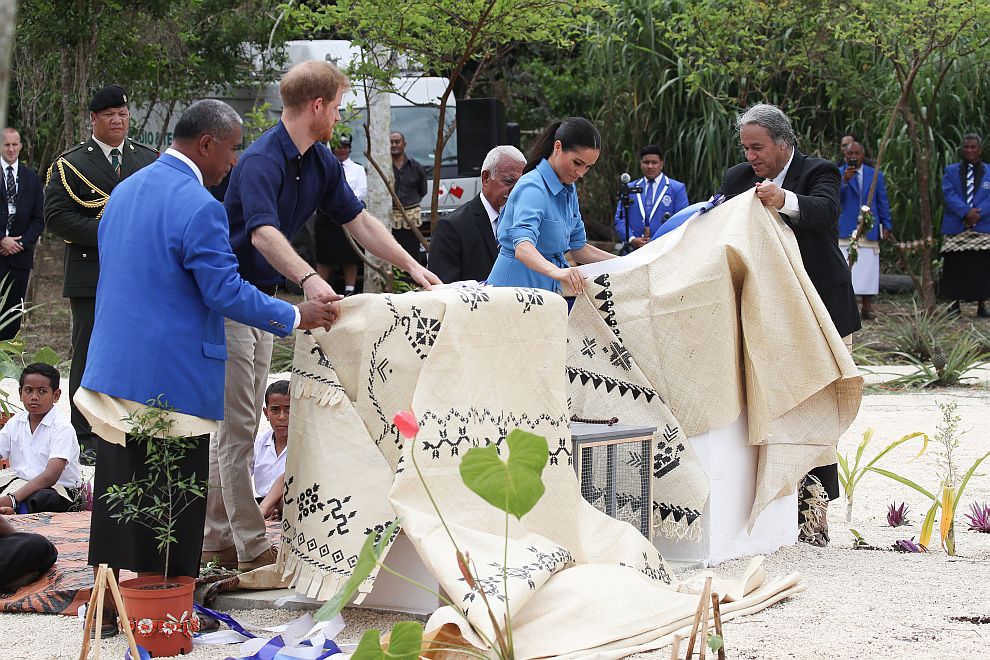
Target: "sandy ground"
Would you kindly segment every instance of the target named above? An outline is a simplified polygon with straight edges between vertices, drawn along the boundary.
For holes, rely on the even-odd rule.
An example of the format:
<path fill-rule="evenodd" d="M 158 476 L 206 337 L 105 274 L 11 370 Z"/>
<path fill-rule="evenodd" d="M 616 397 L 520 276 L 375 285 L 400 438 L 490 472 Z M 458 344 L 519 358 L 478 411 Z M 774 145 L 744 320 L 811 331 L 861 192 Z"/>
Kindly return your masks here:
<path fill-rule="evenodd" d="M 858 487 L 852 524 L 845 524 L 845 501 L 834 502 L 830 510 L 831 546 L 823 549 L 801 544 L 781 549 L 767 558 L 766 567 L 773 576 L 800 570 L 808 591 L 754 615 L 726 623 L 724 634 L 729 658 L 990 658 L 990 625 L 959 621 L 954 617 L 990 617 L 990 607 L 984 593 L 990 585 L 990 535 L 967 531 L 962 515 L 972 501 L 990 502 L 990 459 L 979 476 L 973 478 L 964 496 L 956 524 L 958 557 L 950 558 L 938 547 L 923 556 L 852 549 L 852 526 L 871 543 L 884 548 L 898 539 L 917 537 L 926 507 L 925 497 L 877 474 L 867 475 Z M 956 400 L 964 429 L 971 429 L 964 437 L 956 459 L 967 468 L 976 457 L 990 451 L 990 391 L 982 388 L 947 390 L 934 394 L 867 395 L 859 415 L 840 443 L 840 451 L 853 453 L 867 427 L 878 432 L 865 456 L 870 457 L 887 443 L 917 429 L 933 435 L 939 418 L 937 402 Z M 0 614 L 0 657 L 33 660 L 78 657 L 81 632 L 75 619 L 58 616 Z M 917 481 L 932 491 L 938 486 L 934 447 L 924 457 L 911 461 L 919 446 L 909 443 L 892 453 L 880 464 Z M 355 641 L 366 627 L 387 627 L 398 618 L 365 611 L 345 611 L 348 626 L 339 641 Z M 234 612 L 239 619 L 262 625 L 274 625 L 296 619 L 298 612 L 256 610 Z M 892 529 L 886 525 L 886 507 L 893 501 L 909 503 L 911 526 Z M 237 646 L 197 647 L 189 657 L 203 660 L 236 656 Z M 125 644 L 121 637 L 103 642 L 104 657 L 122 658 Z M 747 562 L 738 559 L 715 568 L 720 575 L 739 575 Z M 669 658 L 669 648 L 637 658 Z"/>

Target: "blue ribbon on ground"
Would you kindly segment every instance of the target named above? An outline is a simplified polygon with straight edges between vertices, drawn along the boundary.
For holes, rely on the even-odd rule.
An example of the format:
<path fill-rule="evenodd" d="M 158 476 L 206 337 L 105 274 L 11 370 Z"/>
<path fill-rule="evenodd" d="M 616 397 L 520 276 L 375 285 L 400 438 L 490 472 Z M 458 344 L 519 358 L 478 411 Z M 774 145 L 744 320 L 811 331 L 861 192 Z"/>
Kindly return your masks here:
<path fill-rule="evenodd" d="M 197 614 L 213 617 L 225 624 L 233 630 L 249 638 L 256 638 L 256 635 L 248 631 L 233 617 L 227 614 L 207 608 L 194 602 L 194 610 Z M 247 657 L 234 659 L 230 657 L 226 660 L 273 660 L 285 645 L 284 639 L 279 635 L 273 638 L 253 655 Z M 325 652 L 319 655 L 315 660 L 321 660 L 342 653 L 341 649 L 331 640 L 326 640 L 322 647 Z M 304 640 L 299 645 L 312 647 L 313 643 L 308 640 Z"/>
<path fill-rule="evenodd" d="M 277 658 L 279 653 L 284 648 L 285 643 L 281 635 L 272 639 L 253 655 L 241 658 L 229 658 L 226 660 L 272 660 Z M 316 660 L 323 660 L 332 656 L 343 653 L 333 640 L 326 640 L 322 647 L 325 652 L 317 656 Z M 313 646 L 312 642 L 305 640 L 299 646 Z"/>
<path fill-rule="evenodd" d="M 194 611 L 198 614 L 212 617 L 227 625 L 231 629 L 249 638 L 255 638 L 256 635 L 248 631 L 235 619 L 231 616 L 224 613 L 207 608 L 197 603 L 194 603 Z"/>

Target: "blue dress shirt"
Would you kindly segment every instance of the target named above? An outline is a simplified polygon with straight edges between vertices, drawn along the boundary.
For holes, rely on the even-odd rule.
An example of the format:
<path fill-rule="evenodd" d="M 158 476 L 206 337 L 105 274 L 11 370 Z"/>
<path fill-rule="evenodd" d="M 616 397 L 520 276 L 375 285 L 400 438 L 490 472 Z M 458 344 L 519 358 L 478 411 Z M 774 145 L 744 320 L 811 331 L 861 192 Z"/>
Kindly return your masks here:
<path fill-rule="evenodd" d="M 343 225 L 357 217 L 364 208 L 347 183 L 342 165 L 324 144 L 316 143 L 301 155 L 292 141 L 283 123 L 279 121 L 248 147 L 231 173 L 224 202 L 229 220 L 231 246 L 238 259 L 240 276 L 258 287 L 284 283 L 284 278 L 251 244 L 250 235 L 253 230 L 264 225 L 274 226 L 290 240 L 319 206 L 337 224 Z"/>
<path fill-rule="evenodd" d="M 565 257 L 566 252 L 584 247 L 587 241 L 584 223 L 580 211 L 575 186 L 562 183 L 545 158 L 532 170 L 521 177 L 515 185 L 499 218 L 499 253 L 487 282 L 494 286 L 513 286 L 539 288 L 554 291 L 560 291 L 559 283 L 548 276 L 534 272 L 515 257 L 515 247 L 524 240 L 532 243 L 543 257 L 561 268 L 569 267 Z"/>

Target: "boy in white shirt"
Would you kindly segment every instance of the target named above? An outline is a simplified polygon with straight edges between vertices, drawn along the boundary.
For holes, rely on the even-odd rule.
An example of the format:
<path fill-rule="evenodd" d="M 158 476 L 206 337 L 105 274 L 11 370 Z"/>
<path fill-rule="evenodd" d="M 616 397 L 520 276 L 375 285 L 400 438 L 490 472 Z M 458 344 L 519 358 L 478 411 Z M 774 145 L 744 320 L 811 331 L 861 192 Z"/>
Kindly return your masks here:
<path fill-rule="evenodd" d="M 60 377 L 58 371 L 49 364 L 33 363 L 24 368 L 19 380 L 19 393 L 24 410 L 16 414 L 0 431 L 0 458 L 7 458 L 15 477 L 0 485 L 0 514 L 48 512 L 63 512 L 69 510 L 74 500 L 74 491 L 81 486 L 78 441 L 73 426 L 53 408 L 61 393 L 59 387 Z"/>
<path fill-rule="evenodd" d="M 281 515 L 284 484 L 284 477 L 290 408 L 289 381 L 281 380 L 273 383 L 266 389 L 263 413 L 271 425 L 271 430 L 262 431 L 256 438 L 251 472 L 260 507 L 265 518 L 277 520 Z"/>

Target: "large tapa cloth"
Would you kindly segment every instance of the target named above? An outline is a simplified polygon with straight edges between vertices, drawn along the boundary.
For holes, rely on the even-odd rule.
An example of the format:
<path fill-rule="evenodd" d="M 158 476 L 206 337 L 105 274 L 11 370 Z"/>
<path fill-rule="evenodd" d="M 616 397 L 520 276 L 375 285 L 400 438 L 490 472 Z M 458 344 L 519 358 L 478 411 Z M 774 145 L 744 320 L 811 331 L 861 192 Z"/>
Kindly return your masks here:
<path fill-rule="evenodd" d="M 493 637 L 492 624 L 477 592 L 468 587 L 457 566 L 454 549 L 413 466 L 413 456 L 460 549 L 468 552 L 499 622 L 506 608 L 503 581 L 505 516 L 465 488 L 458 473 L 459 458 L 471 447 L 496 442 L 505 457 L 504 436 L 516 426 L 547 437 L 551 455 L 543 476 L 547 493 L 521 521 L 508 520 L 507 580 L 517 658 L 560 656 L 612 658 L 669 643 L 672 632 L 690 623 L 698 596 L 678 593 L 660 554 L 634 527 L 603 514 L 581 498 L 571 462 L 565 367 L 566 345 L 566 305 L 558 295 L 538 290 L 473 288 L 401 295 L 357 296 L 345 300 L 342 320 L 328 333 L 320 331 L 297 335 L 291 390 L 293 396 L 280 565 L 298 591 L 326 600 L 350 574 L 366 535 L 378 535 L 395 517 L 445 594 L 465 611 L 470 627 L 450 606 L 437 610 L 426 628 L 484 648 L 477 631 Z M 741 590 L 740 613 L 763 607 L 801 589 L 796 574 L 766 585 L 760 575 Z M 406 444 L 390 421 L 395 411 L 412 407 L 422 426 L 416 441 Z M 371 590 L 373 576 L 360 587 L 363 594 Z"/>
<path fill-rule="evenodd" d="M 410 461 L 413 450 L 431 492 L 462 547 L 469 550 L 490 589 L 500 588 L 505 516 L 466 489 L 458 473 L 460 458 L 469 447 L 496 443 L 503 447 L 506 434 L 517 427 L 546 437 L 551 453 L 544 475 L 546 493 L 532 512 L 510 525 L 510 589 L 519 605 L 554 573 L 574 563 L 623 565 L 665 588 L 671 580 L 659 552 L 632 526 L 608 517 L 582 499 L 572 467 L 564 364 L 566 352 L 566 304 L 558 295 L 534 289 L 472 288 L 422 293 L 352 297 L 345 301 L 342 319 L 331 331 L 297 336 L 292 378 L 293 412 L 287 461 L 282 558 L 297 590 L 319 599 L 329 598 L 350 574 L 366 534 L 380 532 L 398 515 L 407 534 L 447 594 L 467 606 L 476 625 L 490 625 L 458 572 L 453 551 Z M 407 447 L 391 422 L 395 412 L 412 407 L 422 427 L 415 444 Z M 361 590 L 370 591 L 372 579 Z"/>
<path fill-rule="evenodd" d="M 700 215 L 627 257 L 585 267 L 590 276 L 585 294 L 576 300 L 569 322 L 568 374 L 571 382 L 571 411 L 585 417 L 618 417 L 620 423 L 657 426 L 653 474 L 655 529 L 672 537 L 692 536 L 708 495 L 707 477 L 683 436 L 691 437 L 730 423 L 747 411 L 749 443 L 760 447 L 756 495 L 750 518 L 750 525 L 771 500 L 793 491 L 803 475 L 813 467 L 835 462 L 835 444 L 858 412 L 862 394 L 862 379 L 806 272 L 792 231 L 749 192 Z"/>

